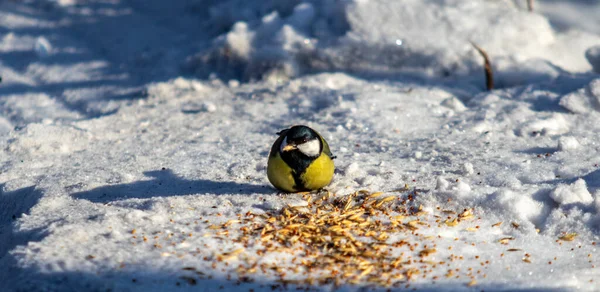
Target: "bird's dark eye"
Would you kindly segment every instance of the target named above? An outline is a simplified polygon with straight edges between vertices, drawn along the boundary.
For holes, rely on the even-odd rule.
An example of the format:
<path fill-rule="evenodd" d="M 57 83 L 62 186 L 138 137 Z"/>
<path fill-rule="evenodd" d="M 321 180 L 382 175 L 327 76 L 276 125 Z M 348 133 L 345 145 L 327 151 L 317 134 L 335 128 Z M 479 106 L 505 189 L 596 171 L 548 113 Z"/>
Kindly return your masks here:
<path fill-rule="evenodd" d="M 305 137 L 296 138 L 291 141 L 297 145 L 305 143 L 309 141 L 310 140 L 309 137 L 303 136 Z"/>

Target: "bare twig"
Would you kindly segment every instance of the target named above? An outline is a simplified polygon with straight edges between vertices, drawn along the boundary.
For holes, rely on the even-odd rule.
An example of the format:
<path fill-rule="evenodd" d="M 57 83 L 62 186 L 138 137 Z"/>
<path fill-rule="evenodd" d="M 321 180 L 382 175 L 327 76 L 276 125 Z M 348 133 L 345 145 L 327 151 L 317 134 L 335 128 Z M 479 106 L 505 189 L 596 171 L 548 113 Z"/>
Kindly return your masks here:
<path fill-rule="evenodd" d="M 529 10 L 531 12 L 533 12 L 534 8 L 534 0 L 527 0 L 528 11 Z"/>
<path fill-rule="evenodd" d="M 480 47 L 474 43 L 470 42 L 473 46 L 479 53 L 484 59 L 484 67 L 486 80 L 486 84 L 487 90 L 493 90 L 494 88 L 494 84 L 492 67 L 487 52 Z"/>

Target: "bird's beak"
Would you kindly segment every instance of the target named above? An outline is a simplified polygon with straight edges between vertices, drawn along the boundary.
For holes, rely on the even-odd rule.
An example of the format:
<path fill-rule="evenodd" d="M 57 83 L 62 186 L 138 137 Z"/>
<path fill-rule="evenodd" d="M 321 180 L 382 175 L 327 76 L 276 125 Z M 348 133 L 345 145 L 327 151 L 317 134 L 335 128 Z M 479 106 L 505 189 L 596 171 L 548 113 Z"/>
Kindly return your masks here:
<path fill-rule="evenodd" d="M 297 149 L 297 147 L 295 145 L 289 144 L 285 146 L 284 146 L 282 150 L 285 152 Z"/>

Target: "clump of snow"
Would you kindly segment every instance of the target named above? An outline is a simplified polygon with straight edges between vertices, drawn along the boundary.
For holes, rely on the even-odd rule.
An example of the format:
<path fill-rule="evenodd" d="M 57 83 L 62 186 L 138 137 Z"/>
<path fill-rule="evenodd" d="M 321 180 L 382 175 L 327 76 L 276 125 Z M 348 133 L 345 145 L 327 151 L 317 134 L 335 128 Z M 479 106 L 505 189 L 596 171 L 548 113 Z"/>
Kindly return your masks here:
<path fill-rule="evenodd" d="M 591 81 L 588 86 L 589 93 L 599 105 L 600 103 L 600 78 L 599 78 Z"/>
<path fill-rule="evenodd" d="M 179 77 L 174 80 L 173 81 L 173 85 L 177 88 L 181 90 L 191 90 L 200 92 L 209 90 L 206 85 L 202 83 L 195 80 L 190 80 L 183 78 Z"/>
<path fill-rule="evenodd" d="M 71 6 L 76 4 L 76 0 L 55 0 L 57 1 L 59 5 L 64 6 Z"/>
<path fill-rule="evenodd" d="M 544 14 L 550 21 L 556 29 L 560 31 L 569 30 L 584 30 L 596 34 L 600 33 L 600 24 L 595 18 L 600 12 L 600 8 L 594 0 L 581 0 L 579 1 L 536 1 L 534 9 Z M 525 3 L 521 2 L 521 6 L 525 6 Z"/>
<path fill-rule="evenodd" d="M 467 183 L 463 181 L 459 181 L 453 186 L 452 186 L 450 190 L 455 191 L 458 195 L 460 197 L 466 197 L 470 194 L 472 190 L 470 185 Z"/>
<path fill-rule="evenodd" d="M 569 151 L 577 149 L 580 145 L 579 141 L 574 137 L 568 136 L 564 136 L 559 138 L 558 145 L 558 150 L 561 151 Z"/>
<path fill-rule="evenodd" d="M 498 87 L 508 87 L 517 86 L 523 84 L 523 80 L 527 80 L 531 83 L 546 82 L 550 82 L 559 77 L 563 70 L 559 67 L 545 59 L 535 58 L 524 60 L 519 60 L 512 57 L 503 57 L 493 59 L 493 69 L 497 72 L 495 76 L 495 85 Z"/>
<path fill-rule="evenodd" d="M 464 181 L 459 179 L 454 181 L 450 181 L 439 176 L 436 180 L 435 190 L 434 194 L 441 198 L 448 198 L 451 200 L 455 200 L 464 203 L 471 204 L 480 200 L 482 195 L 474 191 L 470 184 Z"/>
<path fill-rule="evenodd" d="M 360 166 L 355 162 L 351 162 L 353 163 L 348 164 L 345 169 L 344 172 L 345 176 L 346 175 L 352 176 L 358 174 L 360 170 Z"/>
<path fill-rule="evenodd" d="M 301 3 L 293 8 L 292 14 L 283 18 L 278 11 L 273 11 L 266 14 L 252 24 L 242 21 L 235 23 L 230 31 L 215 40 L 213 47 L 206 52 L 201 53 L 190 61 L 193 68 L 201 74 L 212 73 L 205 69 L 216 70 L 220 75 L 242 80 L 263 79 L 277 82 L 299 74 L 302 69 L 298 63 L 301 54 L 314 50 L 314 44 L 310 37 L 315 25 L 323 23 L 315 20 L 316 10 L 311 3 Z M 327 10 L 321 10 L 321 17 L 329 17 Z"/>
<path fill-rule="evenodd" d="M 586 51 L 585 55 L 592 67 L 592 70 L 596 72 L 596 73 L 600 73 L 600 46 L 595 46 L 590 48 Z"/>
<path fill-rule="evenodd" d="M 589 204 L 593 202 L 594 200 L 587 188 L 586 182 L 582 179 L 579 179 L 572 184 L 568 185 L 562 184 L 558 186 L 550 193 L 550 197 L 557 203 L 561 205 L 571 204 L 576 203 Z"/>
<path fill-rule="evenodd" d="M 489 201 L 493 207 L 492 212 L 507 213 L 518 218 L 534 223 L 538 222 L 539 217 L 542 213 L 545 205 L 541 202 L 533 200 L 531 197 L 523 194 L 516 193 L 513 191 L 504 189 L 496 192 L 490 196 Z"/>
<path fill-rule="evenodd" d="M 6 134 L 12 130 L 13 128 L 12 124 L 6 119 L 5 118 L 0 116 L 0 136 Z"/>
<path fill-rule="evenodd" d="M 548 117 L 525 123 L 520 129 L 520 135 L 523 136 L 532 135 L 532 133 L 538 133 L 544 135 L 558 135 L 563 134 L 568 132 L 570 128 L 568 120 L 561 113 L 555 113 Z"/>
<path fill-rule="evenodd" d="M 594 203 L 597 215 L 598 214 L 600 214 L 600 190 L 599 190 L 594 193 Z"/>
<path fill-rule="evenodd" d="M 583 88 L 562 97 L 560 101 L 560 105 L 572 112 L 579 114 L 586 113 L 594 111 L 600 111 L 600 79 L 594 79 L 589 83 L 587 87 Z"/>
<path fill-rule="evenodd" d="M 414 158 L 417 159 L 421 159 L 423 157 L 423 153 L 420 151 L 415 151 L 414 154 Z"/>
<path fill-rule="evenodd" d="M 466 110 L 467 109 L 466 107 L 458 98 L 454 97 L 449 97 L 451 98 L 446 99 L 441 103 L 442 105 L 454 110 L 454 111 L 461 112 Z"/>
<path fill-rule="evenodd" d="M 233 27 L 231 31 L 226 35 L 225 40 L 227 46 L 231 48 L 231 51 L 235 57 L 240 58 L 246 60 L 250 58 L 252 33 L 248 31 L 248 25 L 243 22 L 237 22 Z M 266 17 L 263 21 L 267 23 L 273 21 L 273 17 Z M 274 17 L 277 14 L 273 14 Z"/>
<path fill-rule="evenodd" d="M 493 59 L 497 73 L 497 83 L 503 86 L 522 84 L 526 80 L 539 81 L 557 77 L 560 72 L 549 60 L 568 70 L 581 71 L 589 69 L 589 65 L 582 55 L 589 45 L 599 41 L 599 37 L 591 34 L 555 33 L 546 19 L 540 15 L 529 13 L 509 2 L 488 2 L 472 5 L 462 1 L 352 1 L 335 5 L 330 2 L 290 2 L 285 14 L 281 8 L 269 11 L 255 10 L 255 18 L 249 20 L 246 13 L 243 20 L 232 25 L 231 29 L 215 40 L 210 48 L 191 59 L 188 65 L 199 74 L 206 75 L 211 68 L 223 77 L 246 80 L 263 79 L 282 80 L 302 74 L 324 70 L 349 71 L 369 75 L 389 75 L 401 72 L 423 74 L 430 76 L 460 76 L 477 72 L 477 80 L 481 80 L 481 58 L 471 46 L 473 42 L 486 49 Z M 211 22 L 224 19 L 215 17 Z M 539 59 L 529 63 L 528 59 Z M 463 17 L 471 14 L 473 18 Z"/>
<path fill-rule="evenodd" d="M 235 88 L 239 87 L 240 83 L 240 82 L 234 79 L 228 81 L 228 86 L 232 87 L 230 88 Z"/>
<path fill-rule="evenodd" d="M 448 189 L 450 185 L 450 183 L 445 179 L 441 177 L 438 177 L 436 181 L 436 185 L 435 189 L 437 190 L 444 191 Z"/>
<path fill-rule="evenodd" d="M 39 57 L 42 58 L 48 57 L 52 52 L 52 46 L 48 40 L 44 37 L 38 37 L 35 43 L 34 50 Z"/>
<path fill-rule="evenodd" d="M 210 102 L 206 102 L 202 104 L 202 110 L 208 112 L 215 112 L 217 109 L 216 105 Z"/>
<path fill-rule="evenodd" d="M 466 162 L 461 165 L 461 171 L 463 174 L 464 175 L 472 175 L 474 172 L 474 168 L 472 163 Z"/>

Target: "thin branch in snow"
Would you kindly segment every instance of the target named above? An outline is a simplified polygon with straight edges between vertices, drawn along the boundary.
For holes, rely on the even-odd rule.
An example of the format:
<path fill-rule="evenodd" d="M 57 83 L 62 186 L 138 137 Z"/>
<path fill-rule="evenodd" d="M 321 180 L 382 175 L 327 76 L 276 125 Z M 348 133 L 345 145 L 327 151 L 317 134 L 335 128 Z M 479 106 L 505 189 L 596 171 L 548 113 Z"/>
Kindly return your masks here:
<path fill-rule="evenodd" d="M 529 10 L 531 12 L 533 12 L 534 8 L 534 0 L 527 0 L 528 11 Z"/>
<path fill-rule="evenodd" d="M 479 53 L 484 59 L 484 67 L 486 80 L 486 84 L 487 90 L 493 90 L 494 88 L 494 84 L 492 67 L 487 52 L 477 45 L 475 43 L 471 42 L 473 46 Z"/>

